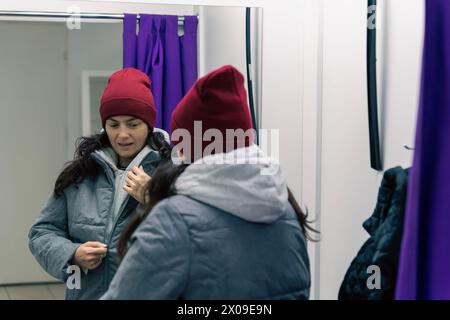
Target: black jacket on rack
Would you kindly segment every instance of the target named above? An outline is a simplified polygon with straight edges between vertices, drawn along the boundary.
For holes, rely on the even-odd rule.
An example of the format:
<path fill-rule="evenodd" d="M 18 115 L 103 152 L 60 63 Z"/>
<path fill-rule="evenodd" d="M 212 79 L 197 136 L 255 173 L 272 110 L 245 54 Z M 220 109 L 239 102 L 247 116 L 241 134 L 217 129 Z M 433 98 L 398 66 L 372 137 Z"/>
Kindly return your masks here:
<path fill-rule="evenodd" d="M 370 238 L 365 242 L 352 262 L 346 273 L 342 284 L 339 291 L 338 299 L 343 300 L 353 299 L 374 300 L 389 300 L 394 298 L 398 264 L 403 230 L 404 213 L 406 204 L 408 173 L 408 169 L 403 169 L 399 166 L 388 170 L 384 173 L 381 185 L 379 189 L 377 203 L 374 211 L 371 217 L 366 220 L 363 224 L 364 229 L 370 234 Z M 368 278 L 374 275 L 372 269 L 367 270 L 369 266 L 378 266 L 380 273 L 380 288 L 371 288 L 366 284 L 372 280 Z"/>

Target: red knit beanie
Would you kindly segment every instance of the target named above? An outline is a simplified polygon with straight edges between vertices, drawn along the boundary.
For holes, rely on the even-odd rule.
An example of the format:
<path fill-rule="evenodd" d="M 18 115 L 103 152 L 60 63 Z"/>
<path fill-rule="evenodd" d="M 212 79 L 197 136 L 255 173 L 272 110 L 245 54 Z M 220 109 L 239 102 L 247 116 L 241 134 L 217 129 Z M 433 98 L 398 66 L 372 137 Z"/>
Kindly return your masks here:
<path fill-rule="evenodd" d="M 100 109 L 100 113 L 103 127 L 105 127 L 105 123 L 107 119 L 113 116 L 126 115 L 133 116 L 142 120 L 152 129 L 154 126 L 156 118 L 156 111 L 153 96 L 150 90 L 150 80 L 146 74 L 139 70 L 132 68 L 124 68 L 111 75 L 101 98 Z"/>
<path fill-rule="evenodd" d="M 176 129 L 184 129 L 190 132 L 191 138 L 191 161 L 199 160 L 199 154 L 194 155 L 194 146 L 195 142 L 201 140 L 202 157 L 205 148 L 212 142 L 202 139 L 204 132 L 210 129 L 217 129 L 222 133 L 223 139 L 223 152 L 228 152 L 237 148 L 251 145 L 255 137 L 254 132 L 239 141 L 235 138 L 227 142 L 226 135 L 226 130 L 231 129 L 235 130 L 240 129 L 246 131 L 253 128 L 249 109 L 247 101 L 247 95 L 244 86 L 244 77 L 237 69 L 232 66 L 224 66 L 198 79 L 190 90 L 175 108 L 172 114 L 171 123 L 172 143 L 177 144 L 182 141 L 174 141 L 173 134 Z M 194 136 L 194 121 L 201 121 L 201 136 Z"/>

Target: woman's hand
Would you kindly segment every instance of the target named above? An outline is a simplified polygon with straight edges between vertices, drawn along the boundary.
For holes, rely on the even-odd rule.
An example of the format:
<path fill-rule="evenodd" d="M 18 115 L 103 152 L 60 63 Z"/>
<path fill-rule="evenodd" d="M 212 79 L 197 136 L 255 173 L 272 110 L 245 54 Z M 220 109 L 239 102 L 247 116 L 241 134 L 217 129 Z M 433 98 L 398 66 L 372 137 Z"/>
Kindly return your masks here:
<path fill-rule="evenodd" d="M 148 193 L 148 186 L 151 180 L 150 176 L 146 174 L 142 167 L 138 167 L 134 166 L 132 170 L 128 172 L 125 180 L 125 184 L 123 188 L 126 192 L 142 204 L 148 204 L 150 200 Z"/>
<path fill-rule="evenodd" d="M 80 267 L 85 268 L 91 270 L 97 268 L 101 263 L 107 252 L 107 247 L 105 244 L 98 242 L 87 242 L 80 245 L 77 249 L 73 257 L 72 262 Z"/>

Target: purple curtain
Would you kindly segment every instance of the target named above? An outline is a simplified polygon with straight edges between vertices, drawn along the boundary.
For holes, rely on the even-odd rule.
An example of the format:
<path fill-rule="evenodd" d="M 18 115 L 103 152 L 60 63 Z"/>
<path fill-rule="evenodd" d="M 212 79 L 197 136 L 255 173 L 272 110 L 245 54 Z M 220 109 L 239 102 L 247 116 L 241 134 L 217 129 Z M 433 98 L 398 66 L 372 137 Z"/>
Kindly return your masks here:
<path fill-rule="evenodd" d="M 184 36 L 178 36 L 178 17 L 170 15 L 154 15 L 140 14 L 139 31 L 136 33 L 137 15 L 133 14 L 125 14 L 123 34 L 123 67 L 134 67 L 146 73 L 151 81 L 151 89 L 154 96 L 157 113 L 156 127 L 169 131 L 171 114 L 177 104 L 191 87 L 197 78 L 197 16 L 184 16 Z"/>
<path fill-rule="evenodd" d="M 417 126 L 414 156 L 409 185 L 408 196 L 396 292 L 396 299 L 450 299 L 450 40 L 450 0 L 426 0 L 426 14 L 425 37 L 422 72 L 421 95 Z"/>

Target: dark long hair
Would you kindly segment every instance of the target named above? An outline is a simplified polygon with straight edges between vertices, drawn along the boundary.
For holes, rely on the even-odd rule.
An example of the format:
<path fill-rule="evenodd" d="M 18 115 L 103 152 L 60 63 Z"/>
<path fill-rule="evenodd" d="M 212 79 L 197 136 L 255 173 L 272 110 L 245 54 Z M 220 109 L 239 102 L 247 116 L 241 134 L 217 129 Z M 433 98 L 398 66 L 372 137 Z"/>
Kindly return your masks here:
<path fill-rule="evenodd" d="M 99 172 L 100 169 L 96 162 L 92 159 L 91 154 L 96 150 L 111 146 L 106 132 L 104 130 L 102 133 L 89 136 L 90 137 L 81 137 L 77 139 L 76 145 L 77 145 L 73 160 L 66 163 L 64 168 L 56 180 L 54 188 L 54 193 L 57 197 L 62 195 L 64 189 L 70 186 L 79 184 L 84 178 L 89 177 L 95 178 Z M 170 158 L 170 146 L 164 138 L 164 135 L 160 132 L 149 131 L 147 138 L 147 145 L 154 150 L 158 151 L 162 159 L 166 159 Z"/>
<path fill-rule="evenodd" d="M 174 165 L 170 159 L 161 162 L 156 170 L 149 186 L 150 203 L 145 208 L 138 210 L 122 233 L 117 245 L 118 252 L 121 259 L 125 256 L 128 247 L 128 243 L 131 237 L 140 224 L 144 221 L 155 205 L 162 200 L 176 194 L 175 193 L 175 183 L 177 179 L 184 171 L 187 168 L 188 164 Z M 288 189 L 288 199 L 295 212 L 302 231 L 306 238 L 311 241 L 316 242 L 319 240 L 312 238 L 309 232 L 320 233 L 310 226 L 311 222 L 307 219 L 308 213 L 304 213 L 289 188 Z"/>

